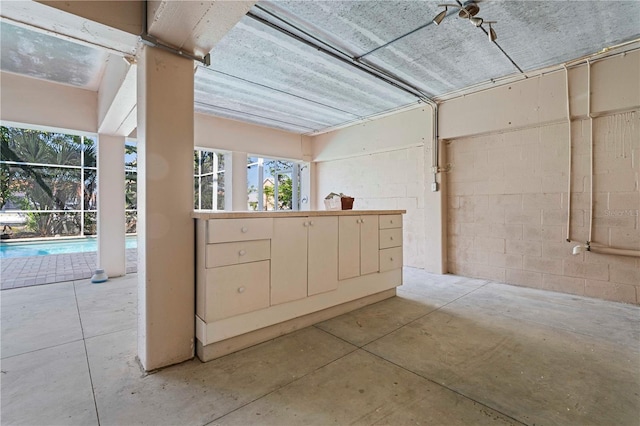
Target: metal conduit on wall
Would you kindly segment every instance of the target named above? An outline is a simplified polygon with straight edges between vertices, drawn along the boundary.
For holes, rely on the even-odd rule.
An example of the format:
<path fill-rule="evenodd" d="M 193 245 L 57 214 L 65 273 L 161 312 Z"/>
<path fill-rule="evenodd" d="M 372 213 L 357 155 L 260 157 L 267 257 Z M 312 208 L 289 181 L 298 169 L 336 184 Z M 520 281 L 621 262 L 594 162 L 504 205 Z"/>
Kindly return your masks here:
<path fill-rule="evenodd" d="M 586 58 L 578 62 L 573 62 L 573 67 L 585 61 L 587 65 L 587 115 L 589 119 L 589 129 L 590 153 L 589 168 L 590 184 L 589 229 L 588 238 L 585 244 L 581 244 L 573 247 L 572 254 L 577 255 L 587 251 L 599 254 L 604 254 L 636 257 L 640 257 L 640 250 L 623 249 L 619 248 L 603 246 L 593 246 L 594 242 L 592 241 L 593 229 L 594 199 L 593 200 L 594 176 L 594 153 L 593 130 L 593 117 L 591 107 L 591 58 Z M 568 187 L 567 230 L 566 241 L 571 243 L 570 233 L 571 205 L 572 161 L 572 139 L 570 105 L 569 76 L 567 64 L 563 64 L 565 72 L 566 84 L 567 108 L 567 117 L 569 129 L 569 156 Z"/>

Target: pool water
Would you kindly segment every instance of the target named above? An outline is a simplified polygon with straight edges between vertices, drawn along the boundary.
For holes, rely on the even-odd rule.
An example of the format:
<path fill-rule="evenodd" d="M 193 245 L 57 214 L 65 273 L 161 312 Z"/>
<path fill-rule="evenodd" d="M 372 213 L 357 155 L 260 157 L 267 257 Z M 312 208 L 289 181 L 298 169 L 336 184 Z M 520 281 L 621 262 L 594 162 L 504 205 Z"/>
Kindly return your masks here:
<path fill-rule="evenodd" d="M 72 239 L 57 241 L 46 241 L 18 243 L 10 243 L 4 242 L 0 243 L 0 259 L 5 258 L 10 258 L 36 256 L 41 256 L 57 254 L 88 252 L 93 252 L 97 251 L 97 238 L 82 238 L 80 239 Z M 137 238 L 129 235 L 126 239 L 126 249 L 137 248 Z"/>

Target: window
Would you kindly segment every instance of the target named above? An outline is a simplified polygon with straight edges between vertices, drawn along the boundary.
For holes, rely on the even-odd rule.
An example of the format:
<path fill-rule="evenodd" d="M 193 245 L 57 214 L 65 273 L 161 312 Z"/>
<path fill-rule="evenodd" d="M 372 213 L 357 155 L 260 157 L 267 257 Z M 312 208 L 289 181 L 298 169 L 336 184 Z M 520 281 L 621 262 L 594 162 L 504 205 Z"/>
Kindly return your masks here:
<path fill-rule="evenodd" d="M 95 137 L 1 126 L 0 191 L 0 223 L 5 234 L 8 228 L 14 238 L 92 235 L 97 232 L 97 146 Z"/>
<path fill-rule="evenodd" d="M 258 157 L 248 157 L 248 209 L 256 211 L 289 210 L 300 210 L 300 163 L 287 160 L 262 158 Z"/>
<path fill-rule="evenodd" d="M 137 232 L 137 144 L 135 141 L 127 140 L 125 142 L 125 224 L 126 222 L 125 229 L 127 234 L 132 234 Z"/>
<path fill-rule="evenodd" d="M 197 210 L 225 210 L 225 153 L 206 150 L 195 150 L 194 155 L 194 208 Z"/>

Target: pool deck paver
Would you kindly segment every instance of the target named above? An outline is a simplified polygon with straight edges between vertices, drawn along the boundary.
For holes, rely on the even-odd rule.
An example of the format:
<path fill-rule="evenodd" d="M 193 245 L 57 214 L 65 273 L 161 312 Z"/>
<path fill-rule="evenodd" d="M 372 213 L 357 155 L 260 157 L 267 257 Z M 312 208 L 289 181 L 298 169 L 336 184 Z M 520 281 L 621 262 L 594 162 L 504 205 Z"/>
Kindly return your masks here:
<path fill-rule="evenodd" d="M 1 290 L 76 280 L 87 279 L 91 277 L 95 271 L 97 263 L 97 252 L 81 252 L 40 256 L 23 257 L 0 259 L 0 286 Z M 137 272 L 137 249 L 126 249 L 126 274 Z"/>

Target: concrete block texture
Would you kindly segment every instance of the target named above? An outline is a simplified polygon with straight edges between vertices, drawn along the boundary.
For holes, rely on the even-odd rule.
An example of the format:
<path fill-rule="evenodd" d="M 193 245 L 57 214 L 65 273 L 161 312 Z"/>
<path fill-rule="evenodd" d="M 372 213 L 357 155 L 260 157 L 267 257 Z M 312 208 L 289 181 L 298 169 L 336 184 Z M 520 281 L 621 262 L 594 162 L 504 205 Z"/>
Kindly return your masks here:
<path fill-rule="evenodd" d="M 501 268 L 507 283 L 640 305 L 638 294 L 640 287 L 640 258 L 586 253 L 572 256 L 572 247 L 590 240 L 593 245 L 640 250 L 640 109 L 593 118 L 593 139 L 590 139 L 590 120 L 573 120 L 570 133 L 567 123 L 540 124 L 524 129 L 498 132 L 449 140 L 446 145 L 447 157 L 453 166 L 449 174 L 448 201 L 448 238 L 452 241 L 447 248 L 450 265 L 458 273 L 472 277 L 498 279 L 496 271 L 489 277 L 490 268 Z M 569 223 L 571 242 L 567 242 L 567 209 L 570 200 L 571 204 Z M 592 183 L 590 152 L 594 150 Z M 571 193 L 567 192 L 570 178 Z"/>
<path fill-rule="evenodd" d="M 419 146 L 316 163 L 318 205 L 322 206 L 320 199 L 332 192 L 342 193 L 355 197 L 353 209 L 403 209 L 407 212 L 404 218 L 404 261 L 405 265 L 421 268 L 425 267 L 424 259 L 425 253 L 424 245 L 425 237 L 424 217 L 425 213 L 425 183 L 424 147 Z M 465 218 L 472 219 L 472 213 L 463 213 L 459 216 L 452 216 L 452 220 L 465 222 Z"/>

